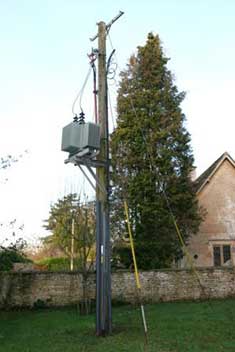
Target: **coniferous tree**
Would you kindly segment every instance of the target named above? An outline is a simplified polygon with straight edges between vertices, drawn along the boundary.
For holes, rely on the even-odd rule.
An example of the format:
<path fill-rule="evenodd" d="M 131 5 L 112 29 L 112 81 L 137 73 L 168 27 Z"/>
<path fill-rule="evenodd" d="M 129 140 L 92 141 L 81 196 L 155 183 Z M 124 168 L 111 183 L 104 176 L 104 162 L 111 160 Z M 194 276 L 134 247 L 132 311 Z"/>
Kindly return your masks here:
<path fill-rule="evenodd" d="M 113 178 L 114 184 L 112 217 L 115 232 L 122 236 L 125 232 L 124 213 L 121 201 L 126 198 L 129 205 L 131 222 L 135 238 L 136 251 L 139 265 L 142 269 L 165 267 L 170 266 L 173 260 L 179 258 L 182 253 L 172 217 L 172 212 L 186 242 L 190 235 L 197 232 L 201 217 L 190 176 L 193 169 L 194 160 L 190 143 L 190 135 L 185 127 L 185 117 L 180 106 L 185 96 L 185 92 L 179 92 L 174 82 L 173 76 L 167 67 L 168 58 L 164 55 L 159 37 L 149 33 L 145 46 L 138 47 L 137 54 L 131 56 L 127 69 L 122 72 L 117 102 L 117 128 L 113 133 L 111 142 L 114 171 Z"/>

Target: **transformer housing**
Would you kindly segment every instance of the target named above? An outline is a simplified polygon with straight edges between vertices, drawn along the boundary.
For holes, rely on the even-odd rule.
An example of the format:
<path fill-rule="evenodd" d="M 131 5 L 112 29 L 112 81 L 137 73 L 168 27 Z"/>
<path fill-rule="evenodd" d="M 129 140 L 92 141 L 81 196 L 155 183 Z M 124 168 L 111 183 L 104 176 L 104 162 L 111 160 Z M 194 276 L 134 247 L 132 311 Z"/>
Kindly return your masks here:
<path fill-rule="evenodd" d="M 74 155 L 85 150 L 89 152 L 100 149 L 100 127 L 98 124 L 90 123 L 86 123 L 72 122 L 63 128 L 62 135 L 62 145 L 61 147 L 62 151 L 68 152 L 70 155 Z"/>

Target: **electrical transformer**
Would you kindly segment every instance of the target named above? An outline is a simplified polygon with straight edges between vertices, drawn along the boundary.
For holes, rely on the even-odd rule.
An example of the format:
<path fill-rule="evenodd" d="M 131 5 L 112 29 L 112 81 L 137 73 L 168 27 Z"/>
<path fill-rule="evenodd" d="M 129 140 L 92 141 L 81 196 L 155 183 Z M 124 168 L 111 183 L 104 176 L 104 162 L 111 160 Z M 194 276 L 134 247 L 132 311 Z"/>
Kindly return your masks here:
<path fill-rule="evenodd" d="M 72 122 L 63 128 L 62 135 L 62 148 L 61 146 L 62 151 L 68 152 L 70 155 L 81 154 L 81 155 L 86 154 L 90 154 L 94 151 L 100 149 L 100 127 L 98 124 L 90 123 L 86 123 Z"/>

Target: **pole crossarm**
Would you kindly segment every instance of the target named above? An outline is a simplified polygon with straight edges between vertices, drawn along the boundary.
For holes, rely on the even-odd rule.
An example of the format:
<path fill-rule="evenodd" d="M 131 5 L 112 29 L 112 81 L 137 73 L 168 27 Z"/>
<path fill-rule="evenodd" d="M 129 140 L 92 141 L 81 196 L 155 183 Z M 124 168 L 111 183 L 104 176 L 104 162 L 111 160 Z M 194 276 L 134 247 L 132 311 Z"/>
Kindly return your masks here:
<path fill-rule="evenodd" d="M 113 23 L 117 21 L 124 13 L 123 11 L 119 11 L 119 14 L 114 17 L 106 26 L 106 31 L 108 32 L 110 29 Z M 96 35 L 90 38 L 90 41 L 93 41 L 98 38 L 99 34 L 97 33 Z M 99 24 L 98 22 L 97 24 Z"/>
<path fill-rule="evenodd" d="M 105 161 L 101 160 L 94 159 L 86 157 L 79 157 L 76 155 L 74 155 L 65 160 L 65 164 L 69 163 L 73 163 L 75 165 L 82 165 L 96 168 L 105 167 L 107 166 L 107 163 Z"/>

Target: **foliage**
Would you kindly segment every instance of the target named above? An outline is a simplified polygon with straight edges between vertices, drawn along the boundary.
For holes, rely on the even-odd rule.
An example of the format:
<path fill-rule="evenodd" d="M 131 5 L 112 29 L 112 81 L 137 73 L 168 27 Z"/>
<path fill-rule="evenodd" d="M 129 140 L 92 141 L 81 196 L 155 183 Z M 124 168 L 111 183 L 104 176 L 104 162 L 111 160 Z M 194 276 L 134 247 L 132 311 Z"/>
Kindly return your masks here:
<path fill-rule="evenodd" d="M 83 278 L 83 296 L 84 310 L 88 314 L 87 283 L 89 271 L 93 270 L 94 258 L 95 228 L 95 222 L 94 205 L 93 203 L 81 204 L 77 198 L 76 194 L 70 194 L 58 200 L 58 202 L 51 206 L 50 215 L 46 222 L 45 228 L 53 233 L 44 240 L 46 244 L 59 246 L 69 258 L 75 257 L 80 264 L 78 269 L 81 271 Z M 74 240 L 74 251 L 72 254 L 72 237 Z"/>
<path fill-rule="evenodd" d="M 125 243 L 116 244 L 116 242 L 113 247 L 112 254 L 111 267 L 113 271 L 121 269 L 129 268 L 130 270 L 133 266 L 133 262 L 131 250 L 130 245 L 126 246 Z"/>
<path fill-rule="evenodd" d="M 144 334 L 139 310 L 134 307 L 124 306 L 113 309 L 113 333 L 108 338 L 96 338 L 95 333 L 95 320 L 93 315 L 85 317 L 78 317 L 75 309 L 51 310 L 0 312 L 0 321 L 1 351 L 8 352 L 12 351 L 17 352 L 25 351 L 36 352 L 40 351 L 73 352 L 77 351 L 86 352 L 133 352 L 137 351 L 160 352 L 225 352 L 234 351 L 235 332 L 233 324 L 235 317 L 235 300 L 230 299 L 222 301 L 202 302 L 162 303 L 145 306 L 148 331 L 148 345 L 144 345 Z M 44 303 L 36 301 L 37 305 Z"/>
<path fill-rule="evenodd" d="M 38 300 L 34 302 L 33 307 L 35 309 L 42 309 L 46 308 L 46 302 L 40 299 L 38 299 Z"/>
<path fill-rule="evenodd" d="M 6 247 L 2 246 L 0 246 L 0 271 L 8 271 L 12 269 L 14 263 L 27 263 L 32 262 L 25 255 L 23 251 L 26 245 L 26 242 L 21 238 L 15 241 L 15 243 L 10 245 Z"/>
<path fill-rule="evenodd" d="M 38 264 L 46 267 L 48 271 L 69 271 L 70 269 L 70 259 L 67 257 L 57 257 L 53 258 L 45 258 L 36 262 Z M 74 269 L 77 270 L 80 268 L 81 268 L 81 262 L 77 257 L 74 261 Z"/>
<path fill-rule="evenodd" d="M 5 171 L 11 167 L 12 165 L 13 164 L 17 162 L 22 158 L 25 153 L 28 153 L 27 149 L 26 151 L 25 149 L 24 153 L 21 154 L 16 157 L 11 155 L 8 155 L 4 157 L 0 157 L 0 169 L 1 171 Z M 0 181 L 3 182 L 5 182 L 9 180 L 6 178 L 4 179 L 0 178 Z"/>
<path fill-rule="evenodd" d="M 5 169 L 9 168 L 12 164 L 13 163 L 17 162 L 18 160 L 18 159 L 13 157 L 10 155 L 6 156 L 8 157 L 0 157 L 0 169 Z"/>
<path fill-rule="evenodd" d="M 92 254 L 92 251 L 95 239 L 95 222 L 94 205 L 93 203 L 81 205 L 80 202 L 77 198 L 76 194 L 68 194 L 51 206 L 49 218 L 45 221 L 46 223 L 45 228 L 53 233 L 44 239 L 44 243 L 47 244 L 57 245 L 68 257 L 71 257 L 71 248 L 72 226 L 74 220 L 74 253 L 82 260 L 82 265 L 86 265 L 87 261 Z"/>
<path fill-rule="evenodd" d="M 159 37 L 149 33 L 145 46 L 139 46 L 137 54 L 132 56 L 126 69 L 121 74 L 121 79 L 117 102 L 117 128 L 113 133 L 111 142 L 114 172 L 113 177 L 114 182 L 112 220 L 113 232 L 121 237 L 125 236 L 126 230 L 123 207 L 123 198 L 127 199 L 129 206 L 131 223 L 135 239 L 136 250 L 139 266 L 144 269 L 166 267 L 170 266 L 173 260 L 179 258 L 182 254 L 173 221 L 173 214 L 181 230 L 183 238 L 186 242 L 190 235 L 197 232 L 201 220 L 201 216 L 191 180 L 190 175 L 193 169 L 194 160 L 190 144 L 190 136 L 185 127 L 185 117 L 180 106 L 185 96 L 185 92 L 179 92 L 174 82 L 173 77 L 167 66 L 168 59 L 164 54 Z"/>
<path fill-rule="evenodd" d="M 1 231 L 0 238 L 1 236 L 0 249 L 0 271 L 7 271 L 12 269 L 14 263 L 22 262 L 20 263 L 28 262 L 32 262 L 27 257 L 24 252 L 27 244 L 21 237 L 15 240 L 16 236 L 16 232 L 10 229 L 15 228 L 16 224 L 16 219 L 13 220 L 6 224 L 1 222 L 0 225 Z M 5 171 L 9 169 L 13 164 L 18 162 L 23 156 L 23 154 L 21 154 L 16 157 L 11 156 L 13 155 L 8 155 L 4 157 L 0 157 L 0 171 Z M 17 231 L 23 231 L 25 225 L 22 225 L 17 228 Z M 0 182 L 5 182 L 8 180 L 5 176 L 3 179 L 1 174 Z M 6 242 L 9 242 L 12 237 L 13 242 L 6 246 L 2 245 Z M 26 149 L 23 153 L 27 153 Z M 5 237 L 7 232 L 7 238 Z"/>

